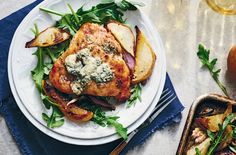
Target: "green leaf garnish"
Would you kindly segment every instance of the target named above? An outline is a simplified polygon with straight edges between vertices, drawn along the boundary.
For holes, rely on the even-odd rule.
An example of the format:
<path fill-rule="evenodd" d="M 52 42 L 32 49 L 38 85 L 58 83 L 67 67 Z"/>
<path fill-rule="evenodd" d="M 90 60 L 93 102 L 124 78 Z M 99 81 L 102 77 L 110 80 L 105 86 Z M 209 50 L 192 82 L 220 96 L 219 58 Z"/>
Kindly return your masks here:
<path fill-rule="evenodd" d="M 83 6 L 80 8 L 75 12 L 72 8 L 70 4 L 68 4 L 68 6 L 71 12 L 71 14 L 65 14 L 46 8 L 41 7 L 40 10 L 48 13 L 56 15 L 61 16 L 61 19 L 57 22 L 56 26 L 59 28 L 68 29 L 72 35 L 74 35 L 81 25 L 87 22 L 97 23 L 99 24 L 103 24 L 110 20 L 115 20 L 124 23 L 125 21 L 123 18 L 123 12 L 121 11 L 133 10 L 137 10 L 137 8 L 135 5 L 143 6 L 141 5 L 143 4 L 139 3 L 129 2 L 125 0 L 122 0 L 118 2 L 116 2 L 113 0 L 103 0 L 103 3 L 101 3 L 95 6 L 88 10 L 83 10 Z"/>
<path fill-rule="evenodd" d="M 126 101 L 127 107 L 129 108 L 133 105 L 135 105 L 138 100 L 141 102 L 141 97 L 142 89 L 141 84 L 138 84 L 134 86 L 131 90 L 131 94 L 130 98 Z"/>
<path fill-rule="evenodd" d="M 213 141 L 215 137 L 214 133 L 209 130 L 207 130 L 207 134 L 209 138 L 210 136 L 211 141 Z"/>
<path fill-rule="evenodd" d="M 52 108 L 52 112 L 50 116 L 44 113 L 42 114 L 42 118 L 47 122 L 47 126 L 51 128 L 58 127 L 62 125 L 63 125 L 64 122 L 63 115 L 58 108 L 55 103 L 54 103 L 50 100 L 48 96 L 44 95 L 43 89 L 42 86 L 42 82 L 44 78 L 44 77 L 48 75 L 52 67 L 52 63 L 45 63 L 44 58 L 46 54 L 50 54 L 46 52 L 50 49 L 46 48 L 41 48 L 39 47 L 35 53 L 32 54 L 37 56 L 37 64 L 35 68 L 31 71 L 32 77 L 35 82 L 37 88 L 40 94 L 40 96 L 46 108 L 48 109 Z M 33 31 L 36 37 L 39 33 L 38 27 L 36 23 L 35 25 L 35 29 L 32 29 L 32 33 Z"/>
<path fill-rule="evenodd" d="M 215 69 L 215 64 L 216 66 L 217 59 L 210 60 L 209 55 L 210 55 L 210 51 L 209 49 L 205 49 L 205 47 L 203 45 L 199 44 L 197 55 L 198 57 L 201 61 L 203 65 L 203 66 L 207 67 L 211 75 L 220 88 L 226 96 L 229 96 L 225 87 L 219 80 L 219 74 L 221 70 L 222 69 Z"/>
<path fill-rule="evenodd" d="M 38 60 L 37 63 L 36 67 L 31 71 L 32 77 L 35 82 L 37 88 L 41 93 L 42 91 L 42 82 L 44 74 L 44 53 L 42 49 L 43 48 L 38 48 L 36 52 L 32 54 L 36 56 Z"/>
<path fill-rule="evenodd" d="M 67 4 L 70 10 L 74 17 L 76 22 L 79 23 L 80 22 L 78 17 L 76 13 L 74 11 L 70 4 L 69 3 Z"/>
<path fill-rule="evenodd" d="M 92 119 L 92 121 L 100 125 L 101 126 L 105 127 L 106 126 L 110 126 L 114 127 L 116 131 L 122 138 L 126 140 L 128 136 L 127 135 L 127 128 L 123 127 L 123 125 L 118 122 L 119 117 L 115 116 L 106 116 L 105 112 L 99 107 L 97 107 L 94 111 L 94 115 Z"/>
<path fill-rule="evenodd" d="M 232 138 L 235 140 L 236 140 L 236 126 L 235 126 L 231 124 L 231 125 L 233 128 Z"/>
<path fill-rule="evenodd" d="M 195 148 L 196 154 L 197 155 L 201 155 L 201 151 L 197 148 Z"/>
<path fill-rule="evenodd" d="M 218 145 L 223 141 L 224 137 L 224 133 L 227 127 L 230 123 L 235 117 L 235 116 L 232 112 L 231 114 L 227 116 L 222 125 L 219 124 L 219 130 L 215 137 L 213 137 L 215 138 L 211 140 L 211 144 L 206 155 L 213 155 Z"/>
<path fill-rule="evenodd" d="M 47 126 L 50 128 L 53 128 L 62 126 L 64 123 L 64 118 L 63 120 L 64 115 L 61 112 L 58 107 L 53 105 L 52 107 L 51 105 L 52 109 L 52 113 L 50 116 L 46 115 L 48 114 L 42 113 L 42 118 L 45 119 L 43 120 L 47 122 Z"/>
<path fill-rule="evenodd" d="M 31 71 L 32 77 L 36 84 L 37 89 L 41 92 L 42 92 L 42 81 L 44 73 L 44 54 L 42 48 L 38 48 L 36 52 L 32 54 L 35 55 L 37 58 L 37 64 L 35 68 Z M 34 27 L 35 28 L 30 30 L 34 33 L 35 37 L 37 37 L 39 33 L 39 30 L 37 25 L 35 22 Z"/>

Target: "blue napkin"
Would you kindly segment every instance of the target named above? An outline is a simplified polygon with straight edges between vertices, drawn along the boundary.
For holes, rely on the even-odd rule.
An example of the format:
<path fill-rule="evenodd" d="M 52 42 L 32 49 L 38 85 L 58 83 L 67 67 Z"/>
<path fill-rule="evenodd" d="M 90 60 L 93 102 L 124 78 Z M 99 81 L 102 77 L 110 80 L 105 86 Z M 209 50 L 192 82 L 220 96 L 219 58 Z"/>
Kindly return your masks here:
<path fill-rule="evenodd" d="M 30 123 L 21 112 L 16 103 L 9 88 L 7 72 L 7 62 L 9 47 L 14 33 L 17 27 L 25 16 L 39 3 L 43 0 L 39 0 L 31 4 L 16 12 L 1 20 L 0 21 L 0 48 L 1 46 L 0 58 L 0 113 L 5 119 L 9 129 L 18 146 L 20 150 L 23 155 L 58 155 L 71 154 L 69 155 L 78 154 L 89 155 L 100 154 L 104 155 L 108 154 L 120 143 L 121 139 L 115 141 L 107 144 L 92 146 L 82 146 L 67 144 L 54 139 L 46 135 L 39 130 Z M 137 145 L 141 144 L 155 131 L 160 128 L 173 122 L 177 119 L 180 119 L 181 112 L 184 108 L 180 102 L 178 98 L 176 98 L 151 124 L 142 130 L 136 135 L 122 152 L 121 154 L 125 154 L 129 149 Z M 167 73 L 167 76 L 164 89 L 168 88 L 174 92 L 175 92 L 172 84 Z"/>

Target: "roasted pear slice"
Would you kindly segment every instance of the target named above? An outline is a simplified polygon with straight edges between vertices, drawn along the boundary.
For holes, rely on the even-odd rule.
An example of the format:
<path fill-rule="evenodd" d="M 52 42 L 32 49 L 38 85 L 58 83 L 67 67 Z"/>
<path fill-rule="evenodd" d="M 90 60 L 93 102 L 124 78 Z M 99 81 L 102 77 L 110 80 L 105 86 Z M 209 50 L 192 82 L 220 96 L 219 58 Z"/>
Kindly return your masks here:
<path fill-rule="evenodd" d="M 123 24 L 116 21 L 109 21 L 106 26 L 107 28 L 113 35 L 118 41 L 125 50 L 133 56 L 134 56 L 135 42 L 135 38 L 133 33 L 131 29 L 131 28 L 126 25 Z"/>
<path fill-rule="evenodd" d="M 43 89 L 45 93 L 52 101 L 56 103 L 61 111 L 66 117 L 74 122 L 80 123 L 81 122 L 86 122 L 93 118 L 93 112 L 91 112 L 85 109 L 83 109 L 74 104 L 68 104 L 69 101 L 64 97 L 60 94 L 59 94 L 57 90 L 49 84 L 49 82 L 42 80 Z"/>
<path fill-rule="evenodd" d="M 232 105 L 229 104 L 226 110 L 223 114 L 219 114 L 205 117 L 196 118 L 196 122 L 203 126 L 204 127 L 212 132 L 216 132 L 219 131 L 219 124 L 222 124 L 225 118 L 231 113 L 232 113 Z"/>
<path fill-rule="evenodd" d="M 50 27 L 46 29 L 38 34 L 39 35 L 32 40 L 26 43 L 25 46 L 26 48 L 37 47 L 46 47 L 50 46 L 55 45 L 64 41 L 70 38 L 70 34 L 64 30 L 53 27 Z"/>
<path fill-rule="evenodd" d="M 150 77 L 152 73 L 154 66 L 156 58 L 156 56 L 152 48 L 144 35 L 136 25 L 137 38 L 136 36 L 136 50 L 135 61 L 134 76 L 132 80 L 133 85 L 134 84 L 144 81 Z"/>
<path fill-rule="evenodd" d="M 198 148 L 202 155 L 205 155 L 207 152 L 210 145 L 211 140 L 212 139 L 208 138 L 206 139 L 201 143 L 195 146 L 193 146 L 187 151 L 186 155 L 196 155 L 196 148 Z"/>

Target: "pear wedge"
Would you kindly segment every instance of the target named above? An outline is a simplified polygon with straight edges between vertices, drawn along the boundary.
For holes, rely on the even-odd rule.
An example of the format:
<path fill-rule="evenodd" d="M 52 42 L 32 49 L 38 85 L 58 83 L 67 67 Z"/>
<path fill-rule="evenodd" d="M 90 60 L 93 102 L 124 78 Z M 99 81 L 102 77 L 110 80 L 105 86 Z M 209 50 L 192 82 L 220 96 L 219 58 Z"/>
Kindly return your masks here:
<path fill-rule="evenodd" d="M 109 21 L 106 26 L 106 27 L 112 34 L 125 50 L 133 56 L 134 56 L 135 43 L 135 39 L 134 35 L 132 31 L 128 26 L 123 24 L 116 21 Z"/>
<path fill-rule="evenodd" d="M 50 27 L 46 29 L 38 34 L 39 35 L 32 40 L 26 43 L 25 46 L 26 48 L 37 47 L 46 47 L 50 46 L 55 45 L 64 41 L 70 38 L 70 34 L 65 31 L 64 30 L 53 27 Z"/>
<path fill-rule="evenodd" d="M 211 140 L 212 139 L 208 138 L 206 139 L 201 143 L 197 145 L 192 147 L 187 151 L 186 155 L 196 155 L 196 148 L 198 148 L 202 155 L 205 155 L 207 152 L 210 145 Z"/>
<path fill-rule="evenodd" d="M 229 104 L 226 110 L 223 114 L 220 114 L 209 116 L 197 118 L 195 119 L 197 123 L 201 125 L 212 132 L 216 132 L 219 131 L 219 124 L 223 124 L 224 119 L 231 113 L 232 113 L 232 105 Z"/>
<path fill-rule="evenodd" d="M 138 83 L 146 80 L 151 76 L 154 66 L 156 60 L 156 56 L 152 48 L 144 35 L 137 26 L 135 27 L 137 35 L 136 40 L 136 47 L 135 62 L 134 75 L 132 81 L 133 84 L 137 84 Z"/>

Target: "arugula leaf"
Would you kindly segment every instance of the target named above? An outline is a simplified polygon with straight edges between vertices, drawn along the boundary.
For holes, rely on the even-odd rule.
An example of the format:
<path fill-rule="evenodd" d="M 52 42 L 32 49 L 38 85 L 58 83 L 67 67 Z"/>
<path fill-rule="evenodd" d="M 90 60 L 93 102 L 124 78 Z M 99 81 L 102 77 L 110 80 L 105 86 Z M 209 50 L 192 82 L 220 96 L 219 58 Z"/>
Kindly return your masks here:
<path fill-rule="evenodd" d="M 126 140 L 127 138 L 127 130 L 123 125 L 118 122 L 119 117 L 115 116 L 107 116 L 105 112 L 102 109 L 102 108 L 87 101 L 83 101 L 85 102 L 81 102 L 80 105 L 81 108 L 86 109 L 92 112 L 93 112 L 93 116 L 92 121 L 97 124 L 103 127 L 110 126 L 110 127 L 114 127 L 116 131 L 122 138 Z"/>
<path fill-rule="evenodd" d="M 231 125 L 233 128 L 232 138 L 236 140 L 236 127 L 233 125 Z"/>
<path fill-rule="evenodd" d="M 48 75 L 52 67 L 52 64 L 50 63 L 45 63 L 44 60 L 45 55 L 48 54 L 51 58 L 51 59 L 55 61 L 56 60 L 56 56 L 54 54 L 53 56 L 51 55 L 55 53 L 50 53 L 50 52 L 49 48 L 42 48 L 38 47 L 38 48 L 34 54 L 32 55 L 36 55 L 37 59 L 37 64 L 35 68 L 31 71 L 33 80 L 34 80 L 37 88 L 40 94 L 40 96 L 43 102 L 44 106 L 48 109 L 52 108 L 52 112 L 50 116 L 44 113 L 42 114 L 42 118 L 47 122 L 47 126 L 51 128 L 58 127 L 62 125 L 63 125 L 64 122 L 63 115 L 58 108 L 56 104 L 51 101 L 48 96 L 44 95 L 43 89 L 42 86 L 42 82 L 44 78 L 45 75 Z M 35 29 L 32 29 L 32 33 L 33 31 L 36 37 L 39 33 L 39 31 L 37 25 L 37 24 L 35 24 Z"/>
<path fill-rule="evenodd" d="M 50 128 L 53 128 L 62 126 L 64 123 L 63 115 L 57 106 L 51 106 L 52 108 L 52 112 L 51 116 L 46 115 L 48 114 L 42 113 L 42 118 L 47 122 L 47 126 Z"/>
<path fill-rule="evenodd" d="M 206 155 L 213 155 L 217 147 L 221 142 L 224 138 L 223 137 L 225 131 L 227 127 L 230 123 L 235 117 L 235 116 L 232 112 L 231 114 L 227 116 L 222 125 L 219 124 L 219 130 L 216 136 L 213 140 L 212 142 L 211 140 L 211 144 Z"/>
<path fill-rule="evenodd" d="M 68 49 L 70 42 L 70 40 L 66 40 L 68 41 L 65 41 L 61 43 L 54 46 L 47 47 L 49 48 L 48 53 L 49 56 L 54 63 L 56 58 L 57 60 L 62 54 L 63 53 Z"/>
<path fill-rule="evenodd" d="M 35 68 L 31 71 L 32 77 L 35 82 L 37 88 L 41 93 L 42 91 L 42 81 L 44 73 L 44 54 L 42 48 L 38 48 L 36 52 L 32 54 L 35 55 L 37 58 L 37 64 Z M 35 37 L 37 37 L 39 33 L 38 27 L 36 23 L 34 25 L 34 29 L 31 29 L 31 30 L 35 35 Z"/>
<path fill-rule="evenodd" d="M 50 58 L 52 61 L 53 62 L 55 62 L 57 58 L 56 57 L 54 53 L 48 48 L 46 48 L 47 53 Z"/>
<path fill-rule="evenodd" d="M 57 21 L 56 26 L 59 28 L 68 29 L 72 35 L 74 35 L 81 25 L 87 22 L 97 23 L 99 24 L 103 24 L 110 20 L 115 20 L 124 23 L 125 21 L 123 18 L 123 11 L 132 10 L 137 10 L 137 8 L 135 5 L 143 6 L 141 4 L 137 3 L 132 3 L 125 0 L 122 0 L 118 2 L 116 2 L 113 0 L 107 0 L 104 2 L 92 7 L 92 8 L 88 10 L 84 10 L 82 5 L 75 13 L 70 4 L 68 4 L 68 6 L 71 12 L 71 14 L 67 13 L 68 14 L 63 14 L 53 10 L 45 8 L 40 8 L 40 11 L 41 10 L 48 13 L 56 15 L 61 16 L 61 20 Z"/>
<path fill-rule="evenodd" d="M 197 155 L 201 155 L 201 151 L 197 148 L 195 148 L 196 154 Z"/>
<path fill-rule="evenodd" d="M 99 107 L 97 107 L 94 112 L 94 117 L 93 115 L 92 121 L 100 125 L 101 126 L 105 127 L 106 126 L 111 126 L 115 128 L 117 133 L 124 139 L 126 140 L 128 138 L 127 133 L 127 128 L 123 127 L 123 125 L 118 122 L 119 117 L 115 116 L 106 116 L 105 112 Z"/>
<path fill-rule="evenodd" d="M 36 23 L 34 23 L 34 30 L 32 27 L 31 30 L 34 34 L 35 36 L 36 38 L 39 34 L 39 30 L 38 27 Z"/>
<path fill-rule="evenodd" d="M 61 20 L 57 21 L 56 23 L 56 27 L 64 29 L 68 29 L 71 35 L 74 35 L 76 33 L 77 29 L 76 27 L 77 23 L 76 24 L 72 18 L 73 18 L 73 15 L 69 14 L 64 14 L 66 15 L 62 16 Z"/>
<path fill-rule="evenodd" d="M 43 113 L 42 112 L 42 117 L 45 122 L 46 122 L 48 127 L 51 128 L 59 127 L 63 125 L 64 123 L 64 118 L 63 120 L 64 115 L 63 114 L 58 107 L 58 105 L 52 101 L 51 101 L 49 97 L 43 94 L 41 94 L 41 97 L 44 104 L 47 109 L 48 109 L 52 108 L 52 112 L 49 117 L 47 114 Z"/>
<path fill-rule="evenodd" d="M 216 58 L 212 60 L 209 59 L 210 51 L 209 49 L 205 49 L 205 47 L 203 45 L 199 44 L 197 55 L 201 62 L 202 62 L 203 66 L 207 67 L 211 75 L 220 88 L 226 96 L 229 96 L 227 91 L 225 87 L 219 80 L 219 74 L 221 70 L 222 69 L 217 69 L 216 71 L 215 67 L 217 60 Z"/>
<path fill-rule="evenodd" d="M 113 126 L 116 130 L 116 131 L 123 139 L 127 140 L 128 136 L 127 135 L 127 128 L 124 128 L 122 124 L 121 124 L 116 120 L 120 117 L 110 117 L 112 116 L 108 117 L 107 121 L 107 125 L 109 126 Z"/>
<path fill-rule="evenodd" d="M 47 109 L 51 109 L 50 108 L 52 105 L 57 106 L 58 106 L 58 104 L 53 102 L 48 96 L 43 93 L 42 92 L 40 96 L 44 104 Z"/>
<path fill-rule="evenodd" d="M 225 141 L 230 137 L 232 137 L 232 131 L 228 133 L 222 138 L 222 142 Z"/>
<path fill-rule="evenodd" d="M 71 19 L 73 15 L 71 14 L 66 14 L 60 13 L 58 12 L 47 8 L 41 7 L 40 10 L 50 14 L 55 14 L 53 15 L 61 16 L 61 19 L 60 20 L 56 22 L 56 26 L 59 28 L 67 28 L 70 32 L 73 36 L 74 35 L 76 31 L 75 26 L 75 24 L 72 19 Z"/>
<path fill-rule="evenodd" d="M 103 111 L 99 108 L 97 108 L 97 110 L 96 108 L 94 112 L 93 110 L 94 114 L 92 120 L 99 125 L 103 127 L 105 127 L 107 122 L 106 123 L 106 119 L 105 112 Z"/>
<path fill-rule="evenodd" d="M 215 137 L 214 133 L 209 130 L 207 130 L 207 134 L 209 138 L 210 136 L 211 141 L 214 141 Z"/>
<path fill-rule="evenodd" d="M 126 101 L 127 106 L 129 109 L 132 105 L 136 105 L 134 104 L 139 100 L 141 103 L 141 97 L 142 89 L 141 84 L 138 84 L 134 86 L 131 90 L 131 94 L 130 98 Z"/>
<path fill-rule="evenodd" d="M 42 48 L 38 48 L 36 52 L 32 54 L 36 56 L 38 60 L 37 62 L 38 62 L 36 67 L 31 71 L 32 77 L 35 82 L 37 88 L 41 93 L 42 91 L 42 82 L 44 74 L 44 54 Z"/>
<path fill-rule="evenodd" d="M 75 19 L 76 23 L 79 23 L 80 22 L 78 17 L 76 13 L 74 11 L 70 4 L 69 3 L 67 4 L 69 8 Z"/>

